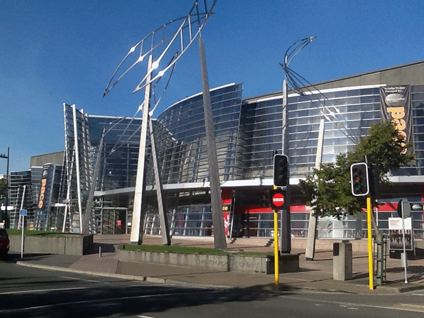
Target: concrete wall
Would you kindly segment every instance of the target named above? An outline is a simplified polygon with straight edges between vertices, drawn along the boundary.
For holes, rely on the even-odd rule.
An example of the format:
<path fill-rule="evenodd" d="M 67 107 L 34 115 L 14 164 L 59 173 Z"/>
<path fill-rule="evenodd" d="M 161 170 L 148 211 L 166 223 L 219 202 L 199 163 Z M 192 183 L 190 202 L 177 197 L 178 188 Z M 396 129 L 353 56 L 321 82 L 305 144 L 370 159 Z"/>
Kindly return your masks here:
<path fill-rule="evenodd" d="M 274 272 L 274 258 L 267 256 L 222 255 L 190 254 L 155 252 L 149 252 L 140 250 L 136 251 L 131 251 L 120 249 L 118 251 L 118 261 L 123 262 L 150 263 L 179 266 L 196 267 L 220 271 L 231 271 L 240 272 L 261 273 L 270 274 Z M 280 258 L 280 272 L 292 272 L 299 271 L 299 255 L 293 254 L 291 255 L 282 255 Z"/>
<path fill-rule="evenodd" d="M 24 253 L 42 253 L 53 254 L 76 255 L 83 255 L 88 254 L 93 244 L 93 235 L 81 236 L 83 235 L 62 235 L 58 236 L 24 236 Z M 17 235 L 10 235 L 10 252 L 21 252 L 21 236 Z"/>

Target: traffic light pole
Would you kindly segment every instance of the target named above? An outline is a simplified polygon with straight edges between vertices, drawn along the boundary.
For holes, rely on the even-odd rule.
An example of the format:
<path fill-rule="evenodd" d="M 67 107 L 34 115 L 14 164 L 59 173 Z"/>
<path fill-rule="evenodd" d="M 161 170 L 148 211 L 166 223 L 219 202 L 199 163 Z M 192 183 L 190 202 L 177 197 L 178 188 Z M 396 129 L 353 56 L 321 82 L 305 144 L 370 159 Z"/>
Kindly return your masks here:
<path fill-rule="evenodd" d="M 274 261 L 275 281 L 275 285 L 279 285 L 279 258 L 278 229 L 278 210 L 274 210 L 273 212 L 274 216 Z"/>
<path fill-rule="evenodd" d="M 353 163 L 350 168 L 351 180 L 351 190 L 353 195 L 359 197 L 366 196 L 367 210 L 367 223 L 368 245 L 369 274 L 369 289 L 372 290 L 374 289 L 373 273 L 373 265 L 372 242 L 372 212 L 371 195 L 369 177 L 368 169 L 369 169 L 367 162 Z"/>
<path fill-rule="evenodd" d="M 371 196 L 369 193 L 367 196 L 367 222 L 368 242 L 368 250 L 369 270 L 369 289 L 372 290 L 374 289 L 373 274 L 373 265 L 372 244 L 372 238 L 371 217 L 372 210 L 371 201 Z"/>
<path fill-rule="evenodd" d="M 284 192 L 285 202 L 283 210 L 282 208 L 281 225 L 281 253 L 291 253 L 291 239 L 290 200 L 289 167 L 289 163 L 288 156 L 284 154 L 275 154 L 274 157 L 274 170 L 273 174 L 274 184 L 275 187 L 281 187 Z"/>

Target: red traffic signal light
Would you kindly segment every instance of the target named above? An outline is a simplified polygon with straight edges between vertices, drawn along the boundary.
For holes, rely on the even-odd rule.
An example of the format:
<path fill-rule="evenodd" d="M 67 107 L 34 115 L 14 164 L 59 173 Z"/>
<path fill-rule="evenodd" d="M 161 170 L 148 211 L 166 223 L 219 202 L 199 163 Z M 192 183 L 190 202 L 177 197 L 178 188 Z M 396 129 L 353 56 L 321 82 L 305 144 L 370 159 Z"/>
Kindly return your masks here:
<path fill-rule="evenodd" d="M 368 167 L 366 163 L 355 163 L 351 165 L 351 184 L 352 194 L 355 196 L 364 196 L 368 195 L 369 191 L 369 182 Z"/>
<path fill-rule="evenodd" d="M 286 155 L 276 154 L 274 157 L 274 167 L 273 176 L 274 186 L 278 186 L 283 187 L 287 186 L 289 184 L 288 163 L 288 156 Z"/>

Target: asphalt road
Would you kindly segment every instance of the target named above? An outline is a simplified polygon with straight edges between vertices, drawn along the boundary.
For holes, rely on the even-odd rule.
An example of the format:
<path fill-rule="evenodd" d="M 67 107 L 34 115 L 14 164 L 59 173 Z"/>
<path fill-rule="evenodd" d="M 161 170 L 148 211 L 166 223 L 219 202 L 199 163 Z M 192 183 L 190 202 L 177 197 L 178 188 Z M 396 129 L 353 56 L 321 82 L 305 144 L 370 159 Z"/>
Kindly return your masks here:
<path fill-rule="evenodd" d="M 411 318 L 424 316 L 424 307 L 421 303 L 424 299 L 424 292 L 414 292 L 407 294 L 383 296 L 321 293 L 311 293 L 295 294 L 290 292 L 284 293 L 274 293 L 257 289 L 217 289 L 159 285 L 112 278 L 91 276 L 43 270 L 19 266 L 10 261 L 0 263 L 0 317 L 138 317 L 142 318 L 217 317 L 243 317 L 247 318 L 268 317 L 314 317 L 373 318 L 377 317 L 394 318 L 404 314 Z"/>

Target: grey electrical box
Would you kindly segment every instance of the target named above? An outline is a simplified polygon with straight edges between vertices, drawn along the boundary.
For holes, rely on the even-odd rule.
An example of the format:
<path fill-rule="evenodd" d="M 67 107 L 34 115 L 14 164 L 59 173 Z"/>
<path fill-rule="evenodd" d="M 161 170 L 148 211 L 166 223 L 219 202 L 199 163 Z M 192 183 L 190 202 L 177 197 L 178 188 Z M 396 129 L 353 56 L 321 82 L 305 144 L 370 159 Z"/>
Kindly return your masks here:
<path fill-rule="evenodd" d="M 339 280 L 343 281 L 352 279 L 352 268 L 353 270 L 352 261 L 352 244 L 348 241 L 339 242 L 333 243 L 333 280 Z"/>

